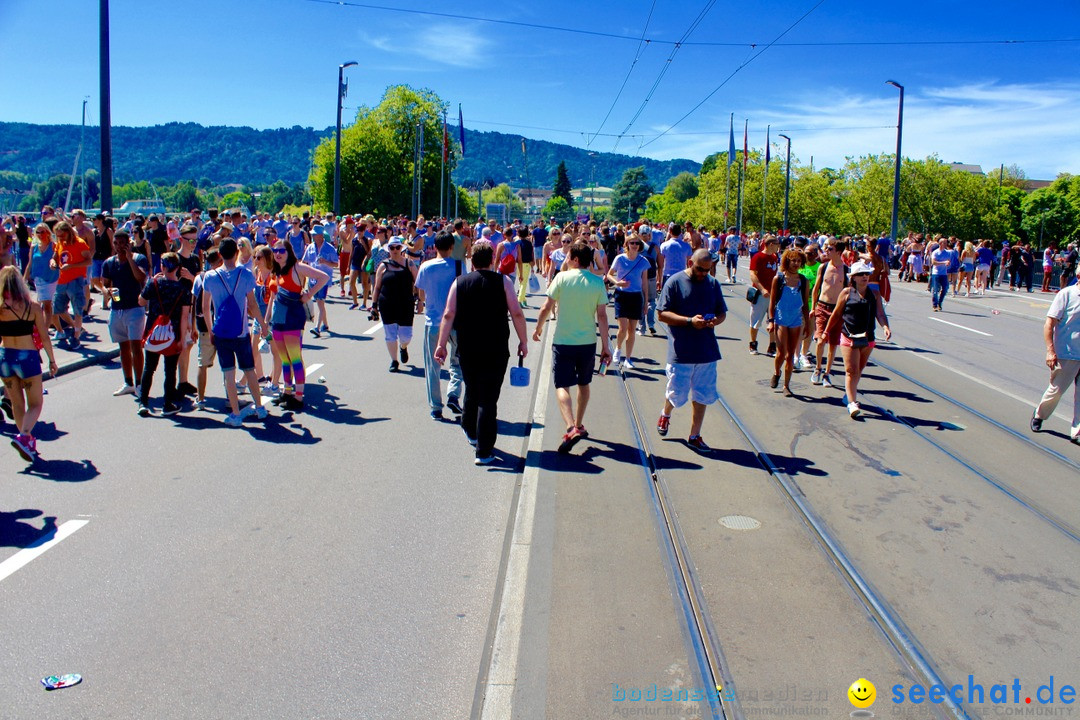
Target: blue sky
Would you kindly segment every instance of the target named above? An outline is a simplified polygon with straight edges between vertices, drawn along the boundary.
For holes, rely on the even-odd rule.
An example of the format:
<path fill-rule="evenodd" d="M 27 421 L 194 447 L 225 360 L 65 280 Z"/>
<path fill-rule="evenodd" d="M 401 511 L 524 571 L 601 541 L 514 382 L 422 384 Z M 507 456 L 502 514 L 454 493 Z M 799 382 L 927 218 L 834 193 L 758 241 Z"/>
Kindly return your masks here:
<path fill-rule="evenodd" d="M 1051 178 L 1060 172 L 1080 173 L 1080 42 L 1044 42 L 1080 37 L 1080 4 L 1076 0 L 882 3 L 853 0 L 773 0 L 762 2 L 663 0 L 504 2 L 371 0 L 367 4 L 542 25 L 532 28 L 305 0 L 112 0 L 112 112 L 115 125 L 153 125 L 177 120 L 222 125 L 325 127 L 334 124 L 336 65 L 354 59 L 346 108 L 377 103 L 387 85 L 403 83 L 432 89 L 455 107 L 461 102 L 467 127 L 659 158 L 688 157 L 699 161 L 711 152 L 726 149 L 729 113 L 734 113 L 739 147 L 743 120 L 749 118 L 751 146 L 763 147 L 766 125 L 792 136 L 794 156 L 817 167 L 842 165 L 844 157 L 894 150 L 897 91 L 884 83 L 891 78 L 905 85 L 904 155 L 995 166 L 1016 164 L 1034 178 Z M 0 120 L 79 124 L 82 99 L 89 94 L 91 122 L 98 121 L 97 3 L 92 0 L 0 0 L 0 24 L 7 38 L 0 46 L 0 80 L 8 91 L 0 105 Z M 674 129 L 671 125 L 808 11 L 777 43 L 755 57 Z M 704 8 L 709 9 L 673 56 L 670 43 L 685 35 Z M 635 122 L 631 122 L 666 64 L 667 70 Z M 559 27 L 628 36 L 624 39 L 573 33 Z M 989 40 L 1045 41 L 1019 44 L 958 44 Z M 947 44 L 851 45 L 891 41 Z M 692 43 L 741 43 L 733 47 Z"/>

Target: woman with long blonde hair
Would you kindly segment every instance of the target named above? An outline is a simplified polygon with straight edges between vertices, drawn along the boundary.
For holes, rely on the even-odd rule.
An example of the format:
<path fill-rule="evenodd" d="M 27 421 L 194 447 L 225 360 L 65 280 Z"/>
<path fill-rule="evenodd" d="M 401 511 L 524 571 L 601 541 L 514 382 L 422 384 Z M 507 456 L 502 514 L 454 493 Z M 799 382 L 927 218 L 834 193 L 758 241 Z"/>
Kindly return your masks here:
<path fill-rule="evenodd" d="M 40 305 L 32 300 L 27 285 L 15 267 L 5 267 L 0 273 L 0 360 L 0 376 L 11 405 L 17 432 L 12 444 L 26 460 L 32 462 L 37 456 L 36 441 L 31 434 L 41 413 L 43 396 L 41 363 L 38 346 L 45 350 L 49 358 L 49 370 L 54 376 L 58 370 L 43 310 Z"/>

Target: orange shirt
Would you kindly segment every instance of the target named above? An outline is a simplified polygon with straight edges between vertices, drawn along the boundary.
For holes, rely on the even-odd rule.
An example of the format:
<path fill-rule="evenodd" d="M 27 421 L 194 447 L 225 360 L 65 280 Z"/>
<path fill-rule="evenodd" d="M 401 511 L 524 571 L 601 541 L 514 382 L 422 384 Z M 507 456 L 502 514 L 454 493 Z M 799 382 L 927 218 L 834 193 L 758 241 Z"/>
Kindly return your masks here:
<path fill-rule="evenodd" d="M 77 239 L 75 242 L 65 245 L 58 243 L 56 251 L 59 265 L 80 263 L 90 258 L 88 254 L 84 257 L 84 253 L 92 253 L 91 249 L 87 243 L 81 239 Z M 75 279 L 87 277 L 88 267 L 70 268 L 60 270 L 58 284 L 66 284 Z"/>

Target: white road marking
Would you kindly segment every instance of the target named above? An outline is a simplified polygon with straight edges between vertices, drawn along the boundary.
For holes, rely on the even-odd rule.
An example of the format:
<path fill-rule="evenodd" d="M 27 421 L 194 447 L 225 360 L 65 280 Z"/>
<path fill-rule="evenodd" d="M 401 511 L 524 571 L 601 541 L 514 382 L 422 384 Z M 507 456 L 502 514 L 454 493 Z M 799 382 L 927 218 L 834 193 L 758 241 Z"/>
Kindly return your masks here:
<path fill-rule="evenodd" d="M 1039 401 L 1021 397 L 998 386 L 959 370 L 947 364 L 930 357 L 923 353 L 919 353 L 913 352 L 912 355 L 952 372 L 962 377 L 986 388 L 997 392 L 1021 403 L 1028 407 L 1032 407 Z M 1071 418 L 1067 417 L 1059 412 L 1054 412 L 1053 416 L 1065 421 L 1067 423 L 1071 423 Z M 912 348 L 903 348 L 909 350 Z"/>
<path fill-rule="evenodd" d="M 528 450 L 527 461 L 522 480 L 505 577 L 498 607 L 498 618 L 488 671 L 484 700 L 479 720 L 502 720 L 513 717 L 513 696 L 517 675 L 520 643 L 523 627 L 526 588 L 533 532 L 540 457 L 542 451 L 547 399 L 551 383 L 552 341 L 554 335 L 550 332 L 545 341 Z"/>
<path fill-rule="evenodd" d="M 368 336 L 372 336 L 379 332 L 383 327 L 383 323 L 380 321 L 362 334 Z"/>
<path fill-rule="evenodd" d="M 310 376 L 323 367 L 324 367 L 324 363 L 315 363 L 305 368 L 306 376 Z"/>
<path fill-rule="evenodd" d="M 949 325 L 958 328 L 989 337 L 993 337 L 991 334 L 951 322 L 932 316 L 928 316 L 928 319 Z"/>
<path fill-rule="evenodd" d="M 21 550 L 0 564 L 0 582 L 6 578 L 88 523 L 90 520 L 69 520 L 58 527 L 54 536 L 42 544 L 25 548 Z"/>

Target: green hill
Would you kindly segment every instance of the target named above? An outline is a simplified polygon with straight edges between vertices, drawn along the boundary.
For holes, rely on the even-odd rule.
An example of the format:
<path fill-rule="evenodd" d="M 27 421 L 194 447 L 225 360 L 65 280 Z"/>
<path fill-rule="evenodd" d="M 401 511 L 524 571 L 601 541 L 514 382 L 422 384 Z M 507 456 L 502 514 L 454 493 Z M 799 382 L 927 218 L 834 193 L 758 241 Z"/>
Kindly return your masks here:
<path fill-rule="evenodd" d="M 282 180 L 291 185 L 306 180 L 310 167 L 311 152 L 321 139 L 332 134 L 333 128 L 322 130 L 298 127 L 264 130 L 241 127 L 206 127 L 193 123 L 170 123 L 151 127 L 113 127 L 112 134 L 114 182 L 119 183 L 143 180 L 170 182 L 207 179 L 216 186 L 224 183 L 261 184 Z M 552 187 L 559 161 L 565 160 L 574 187 L 593 180 L 600 185 L 613 186 L 626 168 L 644 165 L 653 185 L 662 188 L 668 179 L 685 170 L 696 173 L 701 164 L 688 160 L 661 161 L 612 153 L 600 153 L 593 157 L 581 148 L 544 141 L 528 140 L 528 181 L 535 187 Z M 79 141 L 79 125 L 43 125 L 4 122 L 0 124 L 0 171 L 17 172 L 39 181 L 58 173 L 71 173 Z M 453 176 L 458 183 L 469 185 L 488 180 L 523 185 L 527 182 L 519 135 L 466 129 L 466 154 Z M 99 167 L 100 149 L 98 127 L 86 127 L 82 169 Z M 458 138 L 457 127 L 450 128 L 450 138 Z M 0 188 L 5 184 L 0 174 Z"/>

